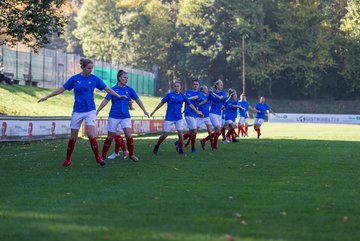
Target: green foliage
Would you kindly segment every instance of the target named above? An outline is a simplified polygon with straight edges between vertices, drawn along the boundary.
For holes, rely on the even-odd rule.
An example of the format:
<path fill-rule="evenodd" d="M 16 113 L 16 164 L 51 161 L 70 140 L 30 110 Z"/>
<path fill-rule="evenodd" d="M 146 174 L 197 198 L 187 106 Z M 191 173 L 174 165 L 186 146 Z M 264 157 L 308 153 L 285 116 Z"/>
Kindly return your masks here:
<path fill-rule="evenodd" d="M 0 3 L 0 45 L 6 44 L 13 45 L 20 42 L 36 50 L 42 47 L 49 42 L 53 33 L 59 34 L 63 31 L 62 28 L 66 21 L 59 9 L 64 2 L 63 0 L 46 0 L 40 1 L 30 0 L 2 0 Z"/>
<path fill-rule="evenodd" d="M 337 98 L 357 99 L 360 94 L 359 80 L 360 72 L 358 54 L 360 50 L 359 42 L 360 4 L 359 0 L 329 0 L 325 1 L 297 0 L 241 0 L 237 1 L 227 0 L 186 0 L 180 1 L 136 0 L 89 0 L 84 3 L 77 18 L 76 35 L 81 41 L 86 56 L 98 58 L 148 70 L 159 67 L 159 93 L 167 92 L 175 78 L 185 82 L 185 89 L 193 78 L 198 78 L 207 84 L 220 78 L 224 80 L 226 88 L 233 87 L 241 91 L 242 75 L 242 37 L 245 36 L 245 51 L 247 92 L 253 95 L 266 95 L 280 97 L 295 98 L 333 96 Z"/>

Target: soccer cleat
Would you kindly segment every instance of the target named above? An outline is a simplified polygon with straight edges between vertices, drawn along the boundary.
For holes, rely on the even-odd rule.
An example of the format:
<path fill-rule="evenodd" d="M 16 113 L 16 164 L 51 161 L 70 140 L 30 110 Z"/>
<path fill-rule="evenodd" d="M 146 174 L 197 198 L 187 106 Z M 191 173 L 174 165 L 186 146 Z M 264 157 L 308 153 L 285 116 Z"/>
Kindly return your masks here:
<path fill-rule="evenodd" d="M 156 155 L 159 149 L 159 145 L 155 145 L 153 150 L 153 154 L 155 154 Z"/>
<path fill-rule="evenodd" d="M 234 143 L 240 142 L 238 140 L 234 138 L 232 141 Z"/>
<path fill-rule="evenodd" d="M 205 143 L 201 138 L 200 143 L 201 143 L 201 147 L 204 151 L 205 149 Z"/>
<path fill-rule="evenodd" d="M 230 143 L 232 141 L 227 137 L 225 141 L 227 142 L 225 143 Z"/>
<path fill-rule="evenodd" d="M 192 153 L 196 153 L 196 149 L 194 148 L 192 148 Z"/>
<path fill-rule="evenodd" d="M 106 164 L 106 163 L 103 159 L 102 161 L 102 157 L 101 159 L 100 157 L 96 159 L 96 162 L 101 166 L 105 166 Z"/>
<path fill-rule="evenodd" d="M 130 159 L 135 162 L 139 161 L 139 158 L 137 156 L 133 155 L 128 157 L 130 158 L 128 159 Z"/>
<path fill-rule="evenodd" d="M 181 149 L 179 149 L 178 153 L 182 155 L 184 154 L 183 150 Z"/>
<path fill-rule="evenodd" d="M 224 140 L 220 143 L 225 144 L 229 143 L 225 140 Z"/>
<path fill-rule="evenodd" d="M 174 143 L 176 151 L 177 152 L 179 152 L 180 146 L 179 148 L 179 143 L 180 142 L 176 141 Z"/>
<path fill-rule="evenodd" d="M 117 158 L 120 154 L 115 152 L 109 156 L 108 155 L 108 159 L 112 159 L 110 160 Z"/>
<path fill-rule="evenodd" d="M 125 151 L 123 152 L 124 158 L 125 159 L 129 158 L 129 151 Z"/>
<path fill-rule="evenodd" d="M 62 165 L 64 166 L 62 167 L 67 167 L 71 165 L 72 163 L 72 161 L 70 160 L 65 160 Z"/>

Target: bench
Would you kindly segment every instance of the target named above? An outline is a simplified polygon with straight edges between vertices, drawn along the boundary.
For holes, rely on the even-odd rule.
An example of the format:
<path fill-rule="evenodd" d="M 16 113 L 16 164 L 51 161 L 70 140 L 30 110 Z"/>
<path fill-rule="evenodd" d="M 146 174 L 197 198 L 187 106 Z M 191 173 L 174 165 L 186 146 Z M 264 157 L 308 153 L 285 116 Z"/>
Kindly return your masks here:
<path fill-rule="evenodd" d="M 38 87 L 38 83 L 37 81 L 33 81 L 32 79 L 32 75 L 30 74 L 23 74 L 24 79 L 26 87 L 27 86 L 29 86 Z"/>

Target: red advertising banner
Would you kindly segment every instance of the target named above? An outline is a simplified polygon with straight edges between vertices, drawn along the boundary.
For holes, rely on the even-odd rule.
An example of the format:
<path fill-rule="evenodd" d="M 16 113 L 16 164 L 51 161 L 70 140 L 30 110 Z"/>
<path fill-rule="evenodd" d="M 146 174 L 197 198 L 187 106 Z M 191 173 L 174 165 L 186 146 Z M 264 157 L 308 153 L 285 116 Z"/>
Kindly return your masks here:
<path fill-rule="evenodd" d="M 162 132 L 164 129 L 164 120 L 152 119 L 141 119 L 137 120 L 132 120 L 132 133 L 136 134 L 140 134 L 157 133 Z M 106 118 L 100 118 L 102 119 L 97 119 L 96 128 L 96 132 L 97 136 L 106 136 L 107 134 L 107 123 L 108 119 Z M 84 124 L 82 130 L 83 136 L 86 136 L 86 127 Z"/>

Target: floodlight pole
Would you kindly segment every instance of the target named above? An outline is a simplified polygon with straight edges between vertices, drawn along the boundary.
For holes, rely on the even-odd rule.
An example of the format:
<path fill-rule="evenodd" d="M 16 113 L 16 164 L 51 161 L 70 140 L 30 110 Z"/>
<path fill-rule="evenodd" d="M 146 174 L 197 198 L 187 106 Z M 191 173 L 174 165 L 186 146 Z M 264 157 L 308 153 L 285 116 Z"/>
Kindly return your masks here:
<path fill-rule="evenodd" d="M 242 77 L 243 91 L 241 92 L 245 93 L 246 92 L 245 85 L 245 35 L 243 35 L 242 38 Z"/>

